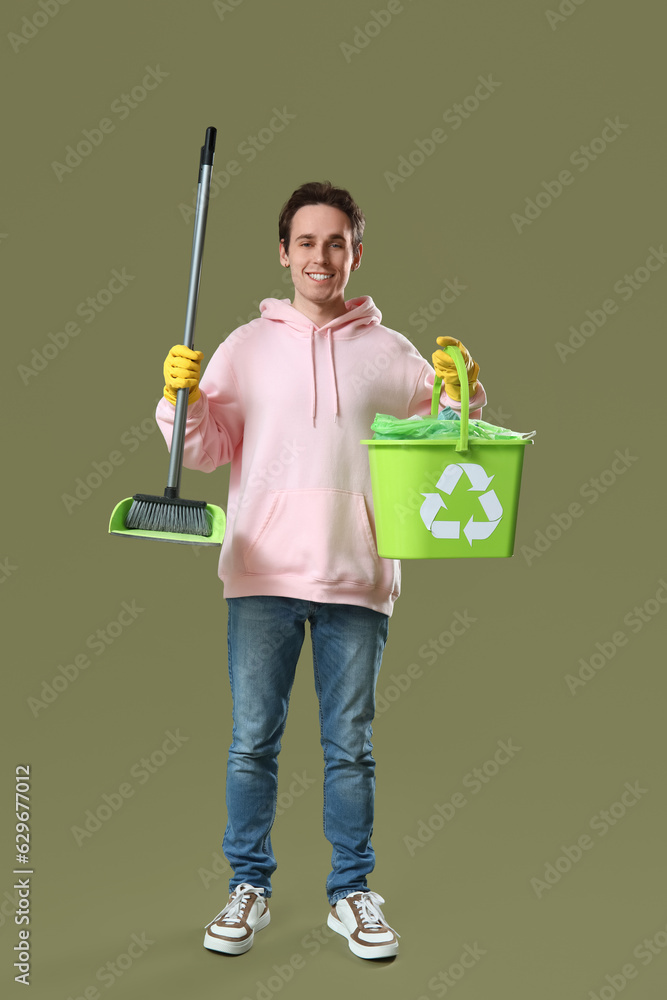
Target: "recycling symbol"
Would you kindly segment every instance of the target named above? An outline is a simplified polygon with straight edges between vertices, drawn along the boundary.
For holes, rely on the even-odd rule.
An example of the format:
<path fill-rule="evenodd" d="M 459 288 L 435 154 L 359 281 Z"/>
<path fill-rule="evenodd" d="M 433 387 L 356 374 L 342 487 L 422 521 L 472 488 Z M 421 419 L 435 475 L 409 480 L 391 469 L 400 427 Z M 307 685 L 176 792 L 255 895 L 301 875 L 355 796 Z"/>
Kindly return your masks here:
<path fill-rule="evenodd" d="M 488 489 L 494 476 L 488 476 L 482 466 L 474 464 L 450 464 L 445 469 L 435 486 L 450 497 L 464 472 L 470 481 L 469 493 L 477 493 L 480 506 L 486 516 L 486 520 L 475 520 L 473 513 L 463 528 L 463 532 L 468 542 L 472 546 L 474 540 L 485 539 L 491 535 L 499 523 L 503 513 L 503 509 L 494 490 Z M 440 493 L 421 493 L 425 499 L 420 509 L 420 513 L 423 523 L 436 539 L 460 539 L 461 521 L 436 519 L 438 512 L 447 507 Z"/>

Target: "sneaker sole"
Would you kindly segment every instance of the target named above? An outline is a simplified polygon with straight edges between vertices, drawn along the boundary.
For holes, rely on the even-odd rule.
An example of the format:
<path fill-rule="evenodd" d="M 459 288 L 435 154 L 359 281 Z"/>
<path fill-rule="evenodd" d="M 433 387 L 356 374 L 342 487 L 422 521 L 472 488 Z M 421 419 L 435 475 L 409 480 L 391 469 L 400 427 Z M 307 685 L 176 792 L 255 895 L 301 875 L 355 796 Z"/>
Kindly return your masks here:
<path fill-rule="evenodd" d="M 236 942 L 232 940 L 224 940 L 218 937 L 213 936 L 206 932 L 204 940 L 204 947 L 208 949 L 221 953 L 233 955 L 238 955 L 246 953 L 253 945 L 255 932 L 260 930 L 267 926 L 270 922 L 270 912 L 268 909 L 265 914 L 261 917 L 248 938 L 242 942 Z"/>
<path fill-rule="evenodd" d="M 347 938 L 350 950 L 358 957 L 365 959 L 376 959 L 394 957 L 398 952 L 398 942 L 387 945 L 365 946 L 359 944 L 351 938 L 351 935 L 343 923 L 335 918 L 330 911 L 327 921 L 328 926 L 337 933 Z"/>

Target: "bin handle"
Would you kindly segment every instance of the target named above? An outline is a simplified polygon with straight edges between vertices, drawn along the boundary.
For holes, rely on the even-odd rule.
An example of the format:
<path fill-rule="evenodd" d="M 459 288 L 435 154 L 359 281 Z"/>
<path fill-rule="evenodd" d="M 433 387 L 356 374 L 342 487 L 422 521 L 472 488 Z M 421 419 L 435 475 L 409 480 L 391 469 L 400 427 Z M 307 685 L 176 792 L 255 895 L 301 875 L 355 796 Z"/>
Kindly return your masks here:
<path fill-rule="evenodd" d="M 460 437 L 455 449 L 458 453 L 468 451 L 469 398 L 468 373 L 460 349 L 454 345 L 449 345 L 443 350 L 452 357 L 455 363 L 461 388 L 461 415 L 460 420 L 461 426 Z M 442 379 L 436 375 L 433 390 L 431 412 L 431 417 L 437 418 L 438 414 L 440 394 Z"/>

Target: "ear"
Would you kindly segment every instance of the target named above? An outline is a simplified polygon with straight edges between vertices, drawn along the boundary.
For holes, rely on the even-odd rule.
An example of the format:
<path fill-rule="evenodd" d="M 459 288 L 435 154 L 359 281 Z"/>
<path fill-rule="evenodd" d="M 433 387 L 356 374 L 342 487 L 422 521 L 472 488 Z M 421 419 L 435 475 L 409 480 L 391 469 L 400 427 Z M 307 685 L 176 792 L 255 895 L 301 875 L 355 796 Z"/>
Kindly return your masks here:
<path fill-rule="evenodd" d="M 280 240 L 279 247 L 279 255 L 282 266 L 287 267 L 289 266 L 288 254 L 285 250 L 284 244 L 284 240 Z"/>
<path fill-rule="evenodd" d="M 362 255 L 363 251 L 363 246 L 360 242 L 357 252 L 354 254 L 353 259 L 352 270 L 356 270 L 360 265 Z"/>

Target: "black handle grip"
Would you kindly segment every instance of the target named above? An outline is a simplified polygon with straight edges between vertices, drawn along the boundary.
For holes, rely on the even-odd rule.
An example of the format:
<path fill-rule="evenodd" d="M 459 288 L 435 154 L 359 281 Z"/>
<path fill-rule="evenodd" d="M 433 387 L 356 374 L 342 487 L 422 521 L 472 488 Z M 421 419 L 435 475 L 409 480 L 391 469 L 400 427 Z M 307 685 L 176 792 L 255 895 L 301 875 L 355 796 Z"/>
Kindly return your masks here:
<path fill-rule="evenodd" d="M 208 127 L 206 133 L 204 146 L 202 147 L 201 156 L 201 164 L 213 165 L 217 133 L 217 129 L 214 127 Z"/>

